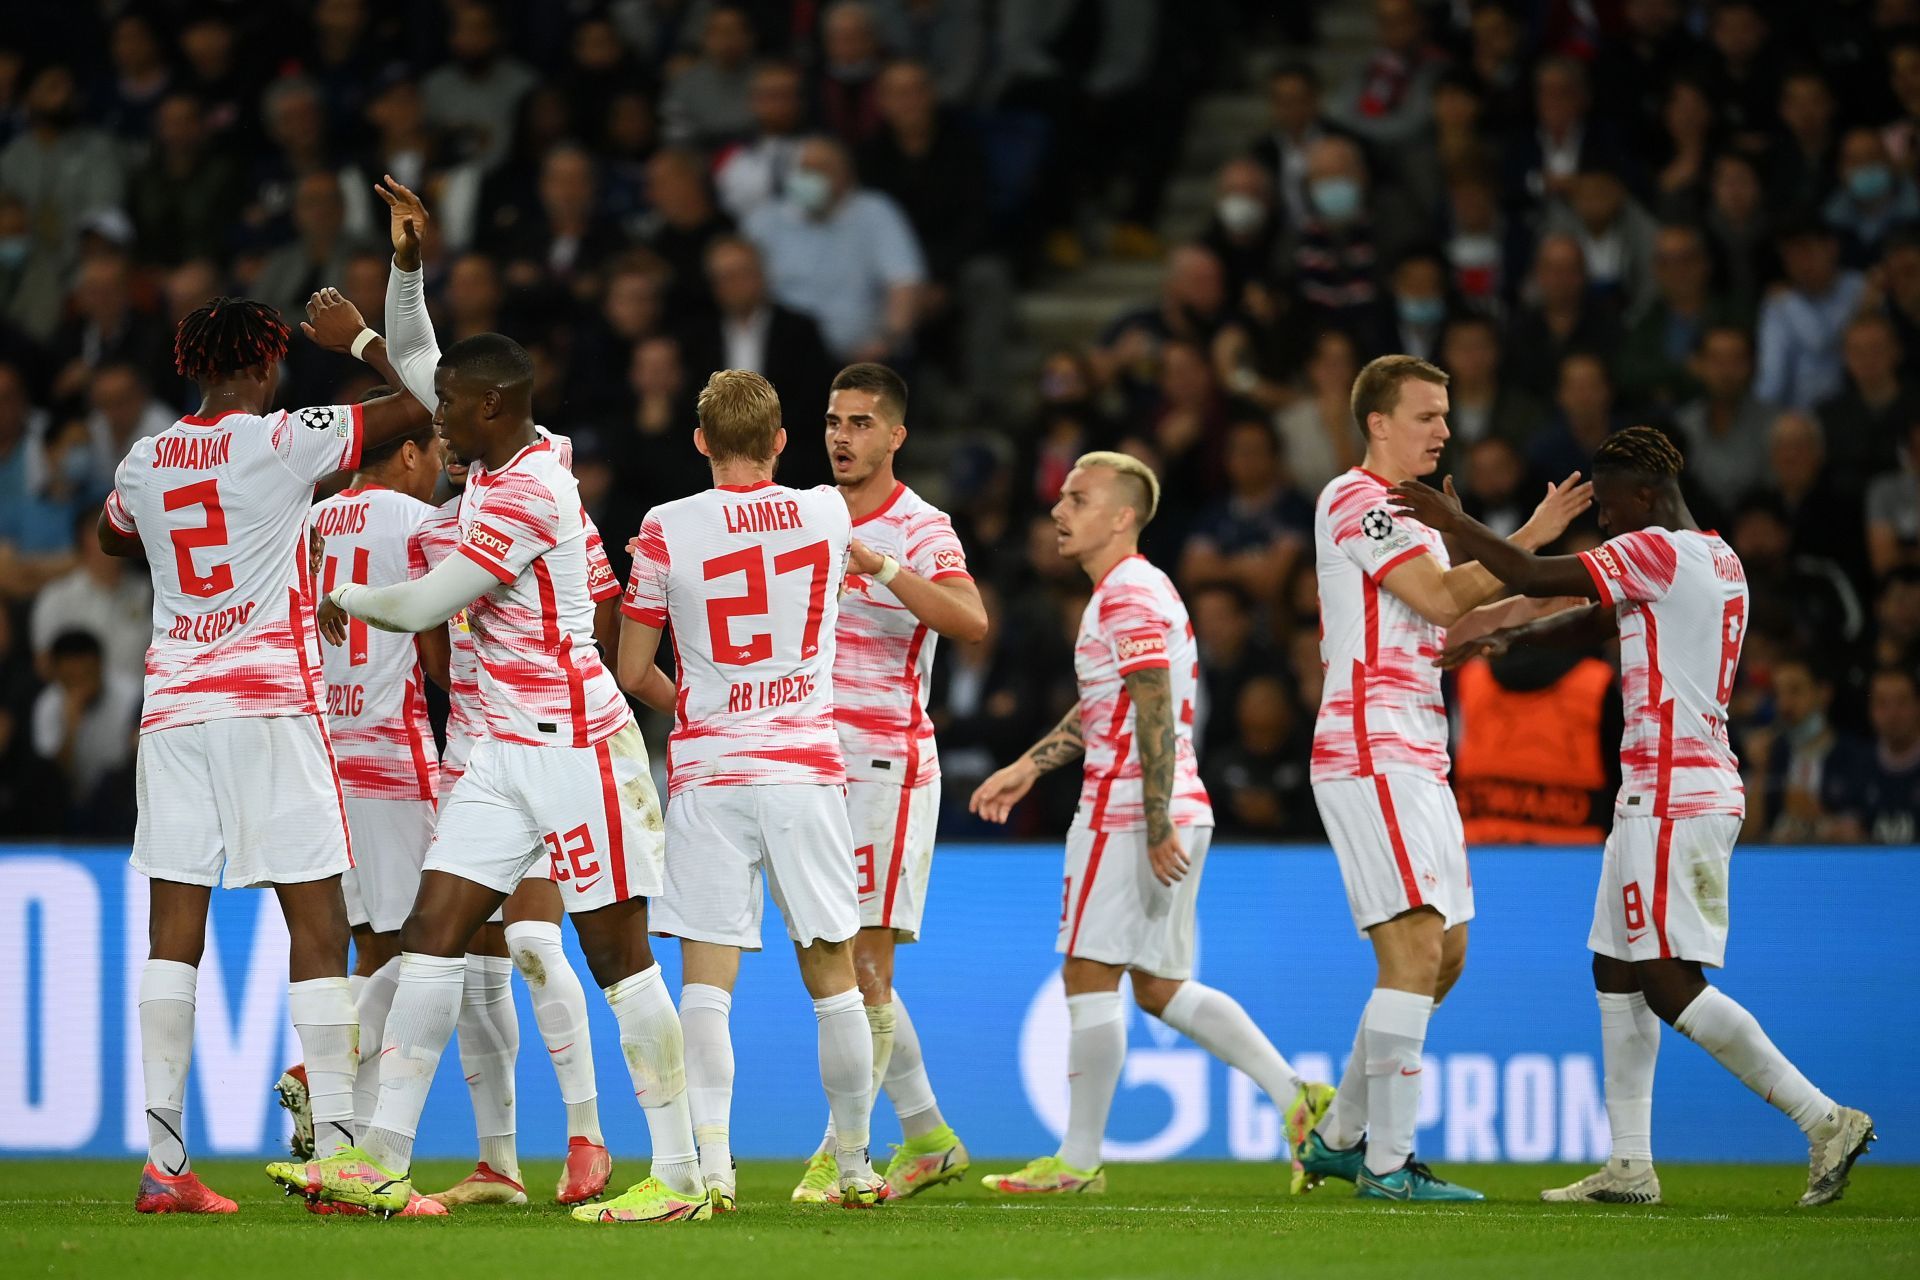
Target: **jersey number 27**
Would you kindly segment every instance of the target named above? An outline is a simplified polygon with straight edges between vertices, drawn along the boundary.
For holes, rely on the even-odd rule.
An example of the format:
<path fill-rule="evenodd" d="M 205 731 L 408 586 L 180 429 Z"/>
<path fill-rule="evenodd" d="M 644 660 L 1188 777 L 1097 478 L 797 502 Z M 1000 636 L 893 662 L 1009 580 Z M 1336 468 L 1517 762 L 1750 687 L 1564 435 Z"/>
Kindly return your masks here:
<path fill-rule="evenodd" d="M 734 622 L 767 617 L 769 610 L 768 558 L 764 547 L 750 546 L 705 561 L 701 567 L 707 582 L 737 574 L 744 576 L 743 594 L 708 599 L 709 654 L 717 665 L 744 666 L 767 660 L 774 654 L 774 638 L 770 630 L 741 637 L 734 633 Z M 819 636 L 823 621 L 830 552 L 829 542 L 820 541 L 770 557 L 774 576 L 803 571 L 809 572 L 808 611 L 800 640 L 799 659 L 808 659 L 819 653 Z"/>

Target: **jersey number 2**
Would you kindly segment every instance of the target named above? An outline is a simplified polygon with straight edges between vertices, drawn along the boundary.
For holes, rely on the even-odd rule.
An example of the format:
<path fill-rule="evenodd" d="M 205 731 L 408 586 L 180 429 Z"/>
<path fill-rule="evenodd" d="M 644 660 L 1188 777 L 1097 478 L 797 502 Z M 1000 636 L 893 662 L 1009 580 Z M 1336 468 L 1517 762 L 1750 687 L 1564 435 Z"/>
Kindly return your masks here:
<path fill-rule="evenodd" d="M 744 666 L 769 659 L 773 653 L 773 635 L 769 632 L 756 633 L 742 640 L 733 635 L 732 620 L 765 617 L 769 609 L 767 556 L 763 547 L 751 546 L 705 561 L 701 567 L 708 582 L 735 574 L 744 575 L 745 591 L 737 596 L 718 597 L 708 600 L 709 652 L 715 664 Z M 826 540 L 790 550 L 772 557 L 772 573 L 780 575 L 805 569 L 809 571 L 808 613 L 801 638 L 799 657 L 804 660 L 816 656 L 823 619 L 830 547 Z"/>
<path fill-rule="evenodd" d="M 172 528 L 169 532 L 174 549 L 180 587 L 186 594 L 201 598 L 209 598 L 231 590 L 235 586 L 231 568 L 226 562 L 214 564 L 204 576 L 196 570 L 192 554 L 196 549 L 224 547 L 228 544 L 228 530 L 216 479 L 210 478 L 163 493 L 163 507 L 168 513 L 196 506 L 203 508 L 205 521 L 199 525 Z"/>

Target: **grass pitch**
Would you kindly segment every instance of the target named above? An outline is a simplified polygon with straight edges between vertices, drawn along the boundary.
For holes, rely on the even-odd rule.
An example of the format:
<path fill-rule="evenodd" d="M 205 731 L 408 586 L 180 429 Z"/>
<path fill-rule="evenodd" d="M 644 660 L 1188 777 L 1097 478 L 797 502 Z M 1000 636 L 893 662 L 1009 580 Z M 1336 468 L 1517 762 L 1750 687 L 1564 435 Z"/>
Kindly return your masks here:
<path fill-rule="evenodd" d="M 753 1163 L 739 1169 L 741 1212 L 709 1223 L 633 1228 L 577 1225 L 553 1204 L 459 1212 L 443 1220 L 315 1218 L 267 1182 L 259 1162 L 207 1161 L 195 1166 L 203 1178 L 242 1206 L 233 1218 L 141 1218 L 132 1211 L 138 1161 L 22 1161 L 0 1164 L 0 1276 L 101 1275 L 257 1280 L 264 1275 L 563 1277 L 652 1275 L 702 1280 L 855 1274 L 954 1280 L 1018 1277 L 1270 1276 L 1298 1272 L 1329 1276 L 1487 1277 L 1513 1275 L 1619 1280 L 1620 1276 L 1879 1277 L 1920 1274 L 1920 1167 L 1878 1166 L 1867 1159 L 1842 1203 L 1809 1212 L 1790 1207 L 1804 1185 L 1804 1166 L 1663 1166 L 1666 1207 L 1543 1206 L 1537 1192 L 1588 1171 L 1564 1166 L 1457 1166 L 1440 1170 L 1488 1193 L 1486 1205 L 1404 1207 L 1355 1202 L 1341 1182 L 1299 1200 L 1285 1195 L 1285 1167 L 1202 1163 L 1110 1167 L 1110 1194 L 1063 1201 L 1006 1201 L 977 1185 L 943 1188 L 867 1214 L 786 1202 L 801 1162 Z M 471 1166 L 431 1160 L 415 1170 L 422 1188 L 448 1186 Z M 534 1160 L 526 1171 L 535 1192 L 552 1186 L 558 1165 Z M 645 1166 L 630 1159 L 616 1173 L 616 1184 Z M 976 1160 L 973 1173 L 1018 1163 Z"/>

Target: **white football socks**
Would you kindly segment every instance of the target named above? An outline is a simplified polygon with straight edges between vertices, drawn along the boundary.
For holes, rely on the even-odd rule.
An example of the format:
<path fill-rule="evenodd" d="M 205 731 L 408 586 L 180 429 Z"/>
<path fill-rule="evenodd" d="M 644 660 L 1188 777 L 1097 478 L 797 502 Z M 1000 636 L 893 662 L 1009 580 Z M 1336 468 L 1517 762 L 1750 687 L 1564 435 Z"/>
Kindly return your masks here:
<path fill-rule="evenodd" d="M 360 1144 L 373 1162 L 391 1173 L 404 1174 L 408 1171 L 419 1120 L 444 1049 L 454 1032 L 461 1008 L 466 970 L 464 956 L 442 957 L 418 953 L 403 953 L 399 958 L 398 986 L 387 1020 L 381 1052 L 380 1097 L 373 1120 Z"/>
<path fill-rule="evenodd" d="M 457 1025 L 461 1066 L 473 1104 L 481 1163 L 517 1183 L 522 1181 L 517 1158 L 516 1130 L 515 1071 L 520 1036 L 519 1025 L 511 990 L 512 961 L 507 957 L 466 954 L 462 1005 Z"/>
<path fill-rule="evenodd" d="M 1070 1107 L 1067 1129 L 1057 1155 L 1070 1167 L 1084 1172 L 1101 1168 L 1101 1152 L 1108 1115 L 1125 1060 L 1127 1036 L 1125 1010 L 1118 990 L 1069 995 L 1066 1000 L 1071 1024 L 1068 1058 Z"/>
<path fill-rule="evenodd" d="M 917 1032 L 896 987 L 893 994 L 894 1028 L 891 1057 L 882 1083 L 900 1121 L 904 1137 L 910 1139 L 922 1136 L 940 1128 L 945 1124 L 929 1080 Z"/>
<path fill-rule="evenodd" d="M 1217 1058 L 1256 1081 L 1284 1117 L 1303 1081 L 1235 999 L 1220 991 L 1189 979 L 1181 984 L 1160 1014 L 1162 1020 Z"/>
<path fill-rule="evenodd" d="M 636 1099 L 643 1109 L 652 1143 L 652 1174 L 672 1190 L 685 1194 L 703 1194 L 703 1185 L 688 1100 L 683 1029 L 657 963 L 604 989 L 604 994 L 618 1024 L 622 1051 L 630 1071 Z"/>
<path fill-rule="evenodd" d="M 1365 1136 L 1368 1111 L 1368 1085 L 1366 1067 L 1366 1020 L 1363 1009 L 1363 1017 L 1356 1031 L 1354 1043 L 1337 1087 L 1335 1099 L 1317 1130 L 1328 1149 L 1339 1151 L 1350 1150 Z"/>
<path fill-rule="evenodd" d="M 1757 1094 L 1790 1117 L 1808 1135 L 1837 1119 L 1837 1109 L 1831 1099 L 1819 1090 L 1774 1046 L 1753 1015 L 1715 987 L 1709 986 L 1676 1017 L 1674 1028 L 1693 1040 Z"/>
<path fill-rule="evenodd" d="M 1622 1166 L 1651 1163 L 1651 1120 L 1654 1077 L 1659 1045 L 1661 1023 L 1641 993 L 1597 992 L 1602 1024 L 1605 1098 L 1611 1133 L 1613 1162 Z"/>
<path fill-rule="evenodd" d="M 288 1010 L 302 1048 L 311 1111 L 316 1159 L 328 1159 L 354 1144 L 354 1087 L 360 1053 L 360 1027 L 345 974 L 290 983 Z"/>
<path fill-rule="evenodd" d="M 812 1002 L 818 1025 L 818 1050 L 821 1079 L 829 1101 L 841 1180 L 872 1176 L 868 1155 L 869 1125 L 873 1080 L 873 1033 L 863 1012 L 862 995 L 857 987 Z"/>
<path fill-rule="evenodd" d="M 596 1145 L 605 1145 L 597 1107 L 597 1089 L 584 987 L 566 956 L 559 924 L 543 921 L 521 921 L 505 926 L 505 938 L 513 961 L 527 985 L 532 1000 L 536 1022 L 552 1063 L 566 1110 L 569 1137 L 582 1137 Z"/>
<path fill-rule="evenodd" d="M 386 1022 L 398 985 L 399 961 L 397 955 L 361 981 L 356 1007 L 360 1025 L 361 1054 L 357 1069 L 354 1088 L 354 1132 L 363 1136 L 370 1126 L 378 1102 L 380 1069 Z"/>
<path fill-rule="evenodd" d="M 890 1002 L 884 1005 L 864 1005 L 872 1045 L 873 1071 L 869 1091 L 869 1134 L 871 1126 L 871 1111 L 880 1094 L 881 1086 L 893 1054 L 896 1022 L 893 1006 Z M 830 1115 L 819 1152 L 835 1150 L 835 1125 Z"/>
<path fill-rule="evenodd" d="M 731 993 L 722 988 L 704 984 L 686 984 L 681 993 L 681 1019 L 684 1035 L 689 1104 L 702 1174 L 709 1181 L 718 1181 L 728 1188 L 734 1187 L 733 1161 L 730 1149 L 730 1109 L 735 1070 L 729 1025 Z"/>
<path fill-rule="evenodd" d="M 138 999 L 138 1010 L 149 1144 L 148 1161 L 162 1173 L 173 1177 L 187 1172 L 191 1166 L 184 1142 L 184 1099 L 193 1046 L 197 975 L 197 967 L 179 962 L 149 959 L 142 970 Z"/>
<path fill-rule="evenodd" d="M 1383 987 L 1374 989 L 1362 1022 L 1366 1049 L 1368 1140 L 1365 1166 L 1373 1175 L 1385 1175 L 1402 1167 L 1412 1154 L 1421 1085 L 1421 1053 L 1433 1002 L 1432 997 Z"/>

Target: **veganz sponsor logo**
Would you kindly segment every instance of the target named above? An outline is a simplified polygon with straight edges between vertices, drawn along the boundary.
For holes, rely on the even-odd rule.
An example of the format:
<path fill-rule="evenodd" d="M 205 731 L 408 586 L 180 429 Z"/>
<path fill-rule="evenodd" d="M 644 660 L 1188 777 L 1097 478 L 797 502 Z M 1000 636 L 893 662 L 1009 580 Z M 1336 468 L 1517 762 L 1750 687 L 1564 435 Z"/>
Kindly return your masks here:
<path fill-rule="evenodd" d="M 1619 561 L 1609 547 L 1603 545 L 1593 549 L 1591 553 L 1595 562 L 1602 571 L 1610 577 L 1618 579 L 1623 576 L 1623 570 Z"/>
<path fill-rule="evenodd" d="M 962 569 L 965 565 L 964 553 L 955 549 L 941 550 L 935 557 L 936 570 Z"/>
<path fill-rule="evenodd" d="M 1165 637 L 1157 634 L 1121 636 L 1117 644 L 1118 657 L 1123 662 L 1155 654 L 1164 654 L 1167 648 Z"/>
<path fill-rule="evenodd" d="M 480 550 L 494 557 L 503 559 L 510 551 L 512 546 L 512 538 L 485 524 L 476 523 L 468 532 L 466 540 Z"/>

